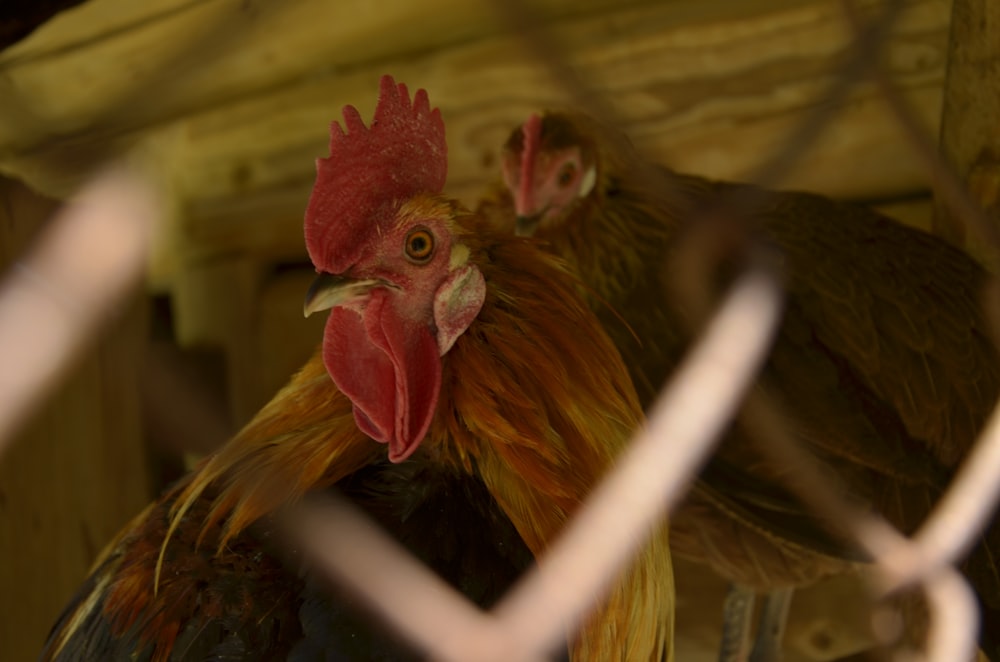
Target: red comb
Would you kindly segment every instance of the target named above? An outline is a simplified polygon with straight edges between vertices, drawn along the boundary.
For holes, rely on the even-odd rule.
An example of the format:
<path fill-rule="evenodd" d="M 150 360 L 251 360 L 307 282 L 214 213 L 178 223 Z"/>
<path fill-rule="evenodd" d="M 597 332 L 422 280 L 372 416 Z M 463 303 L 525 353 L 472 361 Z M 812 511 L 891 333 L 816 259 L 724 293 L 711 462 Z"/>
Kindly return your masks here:
<path fill-rule="evenodd" d="M 526 210 L 534 208 L 533 194 L 534 190 L 534 167 L 539 145 L 541 140 L 542 122 L 541 117 L 533 113 L 524 124 L 522 128 L 523 140 L 521 159 L 521 172 L 518 192 L 516 198 L 517 213 L 521 213 Z"/>
<path fill-rule="evenodd" d="M 379 97 L 371 127 L 366 127 L 357 110 L 349 105 L 342 109 L 346 131 L 335 122 L 331 124 L 330 157 L 317 159 L 317 178 L 306 210 L 304 227 L 306 246 L 315 268 L 332 273 L 341 273 L 351 266 L 379 223 L 387 221 L 400 203 L 421 192 L 439 193 L 443 190 L 447 171 L 447 152 L 443 122 L 438 109 L 431 110 L 426 90 L 418 89 L 411 104 L 406 84 L 396 84 L 390 75 L 381 77 Z"/>

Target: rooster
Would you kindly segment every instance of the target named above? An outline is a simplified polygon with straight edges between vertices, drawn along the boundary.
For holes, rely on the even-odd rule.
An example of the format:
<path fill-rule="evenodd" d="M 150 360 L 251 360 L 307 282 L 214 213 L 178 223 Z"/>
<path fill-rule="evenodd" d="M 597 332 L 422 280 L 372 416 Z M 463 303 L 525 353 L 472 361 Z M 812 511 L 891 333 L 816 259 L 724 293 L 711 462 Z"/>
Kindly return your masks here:
<path fill-rule="evenodd" d="M 443 120 L 422 89 L 411 100 L 405 86 L 383 76 L 373 123 L 367 128 L 354 107 L 344 108 L 344 128 L 332 123 L 329 158 L 319 160 L 317 179 L 305 215 L 306 247 L 319 275 L 306 297 L 305 313 L 331 309 L 320 350 L 277 396 L 224 447 L 139 516 L 109 546 L 51 634 L 42 659 L 310 659 L 338 653 L 357 638 L 340 600 L 329 597 L 294 552 L 281 547 L 274 521 L 276 513 L 310 493 L 335 487 L 344 491 L 415 552 L 482 606 L 494 601 L 524 566 L 543 552 L 641 424 L 641 410 L 627 371 L 609 338 L 575 290 L 574 281 L 562 262 L 530 241 L 490 230 L 486 222 L 442 195 L 447 163 Z M 673 580 L 665 523 L 656 529 L 569 646 L 573 660 L 672 660 Z M 375 649 L 356 653 L 362 659 L 395 659 L 399 651 L 378 636 L 359 633 Z"/>
<path fill-rule="evenodd" d="M 502 152 L 503 187 L 483 202 L 479 211 L 520 234 L 545 239 L 553 252 L 569 261 L 585 285 L 583 292 L 627 362 L 644 406 L 648 406 L 687 346 L 685 327 L 665 284 L 671 276 L 670 252 L 686 221 L 726 200 L 751 200 L 750 222 L 780 254 L 789 296 L 784 327 L 757 386 L 791 412 L 790 431 L 830 469 L 838 483 L 908 533 L 921 522 L 976 439 L 1000 394 L 1000 360 L 989 338 L 978 297 L 987 275 L 971 258 L 941 240 L 899 224 L 871 210 L 807 193 L 771 192 L 746 185 L 712 181 L 644 163 L 624 134 L 576 111 L 534 115 L 512 133 Z M 707 563 L 731 582 L 762 591 L 802 585 L 851 566 L 852 558 L 782 486 L 782 468 L 768 465 L 753 451 L 749 430 L 736 423 L 674 519 L 671 540 L 675 555 Z M 1000 659 L 993 637 L 1000 631 L 1000 527 L 993 525 L 965 566 L 984 606 L 983 640 L 993 661 Z"/>

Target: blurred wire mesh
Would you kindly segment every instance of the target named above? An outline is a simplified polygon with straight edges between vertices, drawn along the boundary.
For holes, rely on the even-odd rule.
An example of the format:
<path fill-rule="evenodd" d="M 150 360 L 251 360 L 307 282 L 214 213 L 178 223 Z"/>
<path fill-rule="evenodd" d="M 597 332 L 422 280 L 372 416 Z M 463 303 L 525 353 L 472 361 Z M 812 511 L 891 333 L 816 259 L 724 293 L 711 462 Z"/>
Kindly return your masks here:
<path fill-rule="evenodd" d="M 922 659 L 940 661 L 973 659 L 975 647 L 975 597 L 953 564 L 964 554 L 993 510 L 1000 490 L 1000 411 L 995 411 L 971 455 L 922 528 L 907 538 L 883 521 L 847 503 L 808 455 L 794 445 L 779 407 L 758 394 L 746 395 L 781 315 L 779 286 L 761 272 L 744 273 L 717 307 L 699 287 L 712 254 L 710 242 L 689 241 L 678 261 L 691 266 L 677 292 L 710 319 L 696 348 L 662 394 L 645 430 L 638 432 L 630 450 L 538 566 L 491 613 L 480 612 L 384 537 L 348 504 L 333 500 L 305 506 L 293 520 L 295 534 L 332 578 L 347 584 L 415 644 L 438 660 L 542 659 L 565 634 L 566 624 L 579 624 L 597 594 L 628 559 L 643 531 L 678 502 L 745 396 L 746 417 L 761 433 L 760 452 L 789 468 L 789 488 L 873 558 L 873 596 L 879 599 L 916 584 L 925 593 L 932 618 Z M 20 261 L 0 286 L 0 364 L 6 366 L 0 384 L 0 459 L 13 434 L 139 280 L 157 212 L 146 183 L 101 165 L 121 156 L 122 142 L 108 141 L 104 151 L 86 153 L 99 174 L 68 205 L 40 243 Z M 842 0 L 844 17 L 856 35 L 824 95 L 747 180 L 775 187 L 823 132 L 853 86 L 872 80 L 887 102 L 953 220 L 1000 249 L 996 228 L 943 160 L 883 68 L 882 46 L 906 6 L 905 0 L 888 0 L 867 16 L 850 0 Z M 615 109 L 562 54 L 557 40 L 527 1 L 494 2 L 499 15 L 582 109 L 619 125 Z M 220 20 L 178 47 L 175 58 L 149 78 L 107 101 L 105 116 L 91 127 L 96 134 L 113 133 L 109 126 L 141 115 L 154 87 L 169 95 L 173 79 L 235 43 L 242 27 Z M 1000 319 L 1000 287 L 994 281 L 983 300 L 990 320 L 997 326 Z M 291 4 L 263 3 L 256 8 L 273 20 Z M 751 207 L 755 201 L 740 199 L 719 204 L 722 210 Z M 734 214 L 730 221 L 740 223 L 747 214 Z"/>

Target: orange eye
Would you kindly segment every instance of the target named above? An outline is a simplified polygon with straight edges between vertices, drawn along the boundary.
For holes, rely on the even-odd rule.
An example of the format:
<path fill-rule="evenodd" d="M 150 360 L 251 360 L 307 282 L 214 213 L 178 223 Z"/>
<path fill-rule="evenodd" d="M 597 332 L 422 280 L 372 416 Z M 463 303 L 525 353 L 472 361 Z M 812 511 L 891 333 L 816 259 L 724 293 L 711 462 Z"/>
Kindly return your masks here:
<path fill-rule="evenodd" d="M 563 188 L 571 184 L 575 177 L 576 171 L 576 166 L 572 163 L 565 163 L 560 170 L 557 181 L 559 186 Z"/>
<path fill-rule="evenodd" d="M 418 228 L 411 231 L 407 236 L 405 242 L 405 253 L 407 258 L 416 263 L 425 263 L 430 260 L 434 250 L 434 238 L 430 231 L 424 228 Z"/>

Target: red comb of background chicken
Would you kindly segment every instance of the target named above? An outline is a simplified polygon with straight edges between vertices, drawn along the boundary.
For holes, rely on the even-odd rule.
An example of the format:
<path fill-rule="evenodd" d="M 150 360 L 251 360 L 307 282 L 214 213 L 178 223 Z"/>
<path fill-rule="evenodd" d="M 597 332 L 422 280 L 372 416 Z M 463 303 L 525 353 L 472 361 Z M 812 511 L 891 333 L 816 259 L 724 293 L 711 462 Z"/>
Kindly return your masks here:
<path fill-rule="evenodd" d="M 527 209 L 534 209 L 534 176 L 533 172 L 536 157 L 541 138 L 542 122 L 541 117 L 536 114 L 532 114 L 522 127 L 523 141 L 521 160 L 521 173 L 519 189 L 516 202 L 516 213 L 521 214 Z"/>
<path fill-rule="evenodd" d="M 335 122 L 331 124 L 330 157 L 317 159 L 317 178 L 305 214 L 304 235 L 310 257 L 317 270 L 340 274 L 355 262 L 359 251 L 381 220 L 390 218 L 398 204 L 421 192 L 439 193 L 443 190 L 447 172 L 447 152 L 443 122 L 438 109 L 431 110 L 426 90 L 416 91 L 412 104 L 405 84 L 396 84 L 391 76 L 385 75 L 380 79 L 380 93 L 371 127 L 367 128 L 355 107 L 349 105 L 342 109 L 346 131 Z"/>

